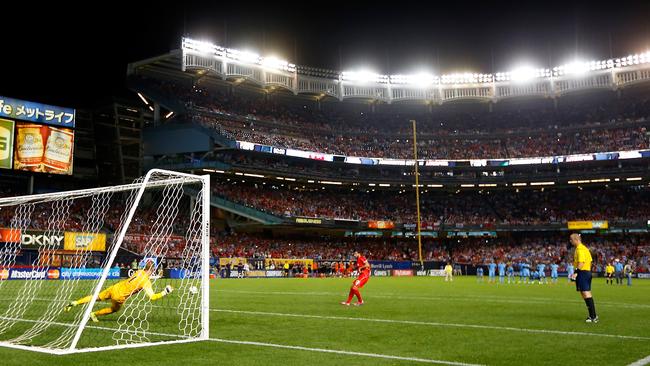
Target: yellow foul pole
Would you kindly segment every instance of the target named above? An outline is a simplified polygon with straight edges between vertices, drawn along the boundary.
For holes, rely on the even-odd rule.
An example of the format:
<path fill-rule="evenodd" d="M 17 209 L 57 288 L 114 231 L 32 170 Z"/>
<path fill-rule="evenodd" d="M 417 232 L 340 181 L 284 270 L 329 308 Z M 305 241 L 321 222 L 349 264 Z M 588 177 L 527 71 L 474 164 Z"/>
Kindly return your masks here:
<path fill-rule="evenodd" d="M 417 235 L 418 243 L 419 259 L 422 269 L 423 267 L 422 247 L 421 234 L 421 221 L 420 210 L 419 187 L 418 159 L 417 152 L 416 122 L 415 120 L 411 120 L 413 129 L 413 149 L 414 155 L 415 187 L 416 197 L 417 219 Z"/>

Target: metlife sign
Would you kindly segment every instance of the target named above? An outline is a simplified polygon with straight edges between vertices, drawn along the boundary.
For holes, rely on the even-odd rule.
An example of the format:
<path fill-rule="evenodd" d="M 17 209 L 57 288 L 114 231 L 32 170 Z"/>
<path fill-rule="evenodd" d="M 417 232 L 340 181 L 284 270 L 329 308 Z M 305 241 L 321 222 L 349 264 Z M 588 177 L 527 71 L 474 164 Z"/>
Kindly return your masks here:
<path fill-rule="evenodd" d="M 75 109 L 55 106 L 39 103 L 4 97 L 0 95 L 0 117 L 13 118 L 33 122 L 41 123 L 61 127 L 74 128 L 76 120 L 76 113 Z"/>

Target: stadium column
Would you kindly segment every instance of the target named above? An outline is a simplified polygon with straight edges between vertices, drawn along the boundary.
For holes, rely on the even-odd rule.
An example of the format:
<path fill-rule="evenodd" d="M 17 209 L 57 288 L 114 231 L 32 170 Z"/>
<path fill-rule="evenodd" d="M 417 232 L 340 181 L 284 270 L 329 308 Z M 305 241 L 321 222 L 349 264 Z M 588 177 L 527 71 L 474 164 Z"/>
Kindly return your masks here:
<path fill-rule="evenodd" d="M 421 222 L 420 211 L 419 188 L 419 179 L 418 162 L 417 151 L 416 128 L 416 121 L 411 119 L 413 130 L 413 142 L 414 160 L 415 182 L 416 199 L 417 219 L 417 226 L 418 248 L 419 258 L 420 264 L 423 270 L 422 248 L 421 237 Z"/>
<path fill-rule="evenodd" d="M 160 125 L 160 105 L 156 102 L 154 102 L 154 126 L 156 126 Z"/>

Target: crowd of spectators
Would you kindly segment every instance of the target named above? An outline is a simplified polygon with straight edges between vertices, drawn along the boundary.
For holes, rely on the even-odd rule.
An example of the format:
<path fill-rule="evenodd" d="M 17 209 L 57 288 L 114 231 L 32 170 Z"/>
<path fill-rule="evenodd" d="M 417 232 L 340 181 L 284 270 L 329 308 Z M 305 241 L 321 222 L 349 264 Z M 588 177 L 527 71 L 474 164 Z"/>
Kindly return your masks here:
<path fill-rule="evenodd" d="M 644 221 L 650 214 L 650 191 L 645 187 L 636 186 L 589 189 L 576 188 L 570 189 L 470 191 L 462 192 L 443 192 L 425 189 L 421 194 L 421 211 L 422 221 L 435 225 L 503 224 L 518 225 L 539 225 L 579 220 L 607 220 L 615 222 L 633 222 Z M 245 182 L 233 180 L 213 181 L 213 194 L 261 211 L 283 217 L 315 217 L 335 219 L 368 220 L 389 220 L 400 223 L 413 223 L 416 219 L 414 198 L 411 190 L 377 190 L 367 187 L 354 190 L 273 183 L 259 182 Z"/>
<path fill-rule="evenodd" d="M 331 106 L 319 110 L 309 103 L 284 102 L 260 95 L 256 97 L 224 93 L 197 86 L 192 87 L 147 80 L 148 85 L 155 87 L 168 97 L 183 103 L 194 121 L 219 132 L 230 138 L 274 146 L 341 155 L 389 158 L 412 158 L 412 136 L 409 119 L 418 120 L 418 153 L 421 158 L 452 159 L 529 157 L 642 149 L 650 148 L 646 121 L 650 123 L 650 97 L 646 95 L 627 96 L 620 98 L 614 96 L 563 101 L 556 106 L 548 101 L 498 108 L 488 111 L 486 106 L 447 106 L 437 107 L 428 112 L 395 107 L 373 112 L 359 112 Z"/>
<path fill-rule="evenodd" d="M 418 261 L 417 241 L 413 239 L 353 238 L 266 238 L 252 234 L 222 233 L 217 238 L 217 243 L 212 250 L 212 256 L 219 258 L 279 259 L 311 259 L 319 261 L 351 261 L 353 251 L 358 250 L 364 252 L 373 260 L 406 261 Z M 486 265 L 492 261 L 516 264 L 523 262 L 531 264 L 543 263 L 547 264 L 556 263 L 560 265 L 560 271 L 566 270 L 566 266 L 573 261 L 573 250 L 568 242 L 566 234 L 547 233 L 543 234 L 519 235 L 515 237 L 481 238 L 451 240 L 435 239 L 427 239 L 423 241 L 423 259 L 427 261 L 446 262 L 476 266 Z M 650 268 L 650 239 L 646 236 L 631 236 L 613 235 L 611 236 L 590 236 L 585 239 L 594 259 L 594 271 L 601 272 L 606 264 L 617 259 L 624 263 L 630 260 L 636 262 L 636 272 L 648 272 Z"/>
<path fill-rule="evenodd" d="M 466 192 L 458 194 L 438 192 L 423 196 L 425 219 L 436 224 L 501 223 L 544 223 L 574 219 L 607 219 L 611 221 L 644 221 L 650 213 L 650 198 L 648 188 L 626 187 L 626 188 L 559 190 L 486 193 Z M 413 261 L 418 259 L 417 240 L 405 238 L 314 237 L 298 238 L 287 236 L 281 238 L 221 231 L 215 226 L 211 231 L 211 254 L 216 258 L 238 257 L 256 259 L 307 258 L 319 261 L 350 261 L 353 250 L 363 250 L 374 260 Z M 405 223 L 413 222 L 412 196 L 398 193 L 395 199 L 386 200 L 383 191 L 304 191 L 282 187 L 265 187 L 252 183 L 248 185 L 223 182 L 212 187 L 216 193 L 238 197 L 244 203 L 253 203 L 282 214 L 353 218 L 389 219 Z M 495 238 L 453 239 L 424 239 L 423 244 L 423 260 L 440 262 L 451 261 L 456 264 L 483 265 L 492 261 L 540 263 L 559 263 L 561 271 L 571 259 L 571 251 L 565 233 L 550 232 L 534 234 L 513 234 Z M 624 262 L 633 261 L 637 272 L 648 272 L 648 262 L 650 255 L 650 237 L 641 234 L 590 236 L 585 238 L 594 258 L 594 270 L 601 271 L 605 263 L 617 259 Z M 33 207 L 27 227 L 34 230 L 43 230 L 50 226 L 72 231 L 86 230 L 88 226 L 89 200 L 79 199 L 59 211 L 53 216 L 50 204 L 40 204 Z M 124 245 L 127 250 L 139 256 L 151 242 L 156 220 L 156 210 L 146 210 L 144 214 L 138 215 L 130 227 Z M 185 237 L 188 221 L 177 219 L 161 239 L 161 255 L 171 258 L 182 257 L 186 246 Z M 112 205 L 105 215 L 102 230 L 108 233 L 110 239 L 119 226 L 123 212 L 119 205 Z M 11 205 L 0 209 L 0 227 L 11 227 L 11 219 L 16 212 Z M 190 209 L 181 203 L 179 209 Z"/>
<path fill-rule="evenodd" d="M 550 156 L 589 153 L 649 149 L 647 127 L 630 126 L 620 127 L 614 125 L 612 129 L 588 129 L 577 132 L 554 132 L 538 133 L 530 136 L 518 135 L 504 135 L 497 137 L 446 137 L 421 136 L 418 140 L 418 157 L 424 159 L 461 159 L 512 158 Z M 214 129 L 232 139 L 257 143 L 276 147 L 289 148 L 338 155 L 383 158 L 407 159 L 413 156 L 412 138 L 406 137 L 367 134 L 357 135 L 333 135 L 304 130 L 299 133 L 288 133 L 277 129 L 256 125 L 250 121 L 231 121 L 212 116 L 196 115 L 193 118 L 195 122 Z"/>

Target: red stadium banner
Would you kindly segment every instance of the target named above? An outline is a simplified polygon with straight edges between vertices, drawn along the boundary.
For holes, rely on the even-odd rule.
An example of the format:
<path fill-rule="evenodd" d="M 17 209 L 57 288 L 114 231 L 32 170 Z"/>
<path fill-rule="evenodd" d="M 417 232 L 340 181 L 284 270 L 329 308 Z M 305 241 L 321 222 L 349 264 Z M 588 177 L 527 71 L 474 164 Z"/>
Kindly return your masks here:
<path fill-rule="evenodd" d="M 14 229 L 0 228 L 0 242 L 11 243 L 21 242 L 21 231 L 18 229 Z"/>
<path fill-rule="evenodd" d="M 372 221 L 368 221 L 368 228 L 377 229 L 393 229 L 395 226 L 394 222 L 390 221 L 380 221 L 370 220 Z"/>
<path fill-rule="evenodd" d="M 409 277 L 414 275 L 414 273 L 412 269 L 407 270 L 395 269 L 397 270 L 392 270 L 392 276 L 399 277 L 405 276 Z"/>

